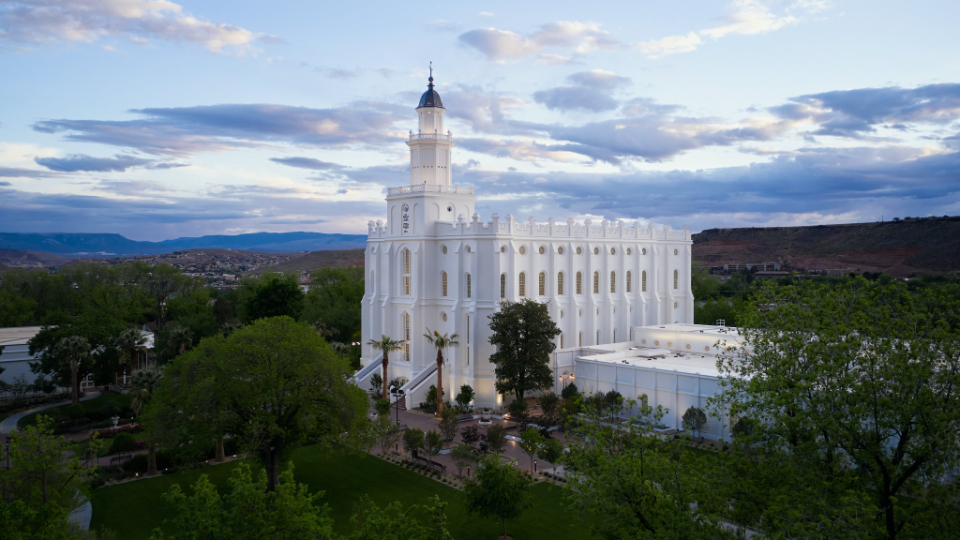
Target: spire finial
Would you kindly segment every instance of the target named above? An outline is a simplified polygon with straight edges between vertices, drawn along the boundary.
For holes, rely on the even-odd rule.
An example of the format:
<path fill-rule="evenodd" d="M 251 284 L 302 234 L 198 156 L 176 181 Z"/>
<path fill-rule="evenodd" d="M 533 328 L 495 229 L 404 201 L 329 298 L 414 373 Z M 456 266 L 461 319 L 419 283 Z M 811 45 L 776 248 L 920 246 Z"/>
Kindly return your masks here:
<path fill-rule="evenodd" d="M 433 81 L 434 80 L 432 76 L 432 61 L 429 62 L 429 67 L 430 75 L 428 81 L 428 88 L 432 90 L 434 86 Z"/>

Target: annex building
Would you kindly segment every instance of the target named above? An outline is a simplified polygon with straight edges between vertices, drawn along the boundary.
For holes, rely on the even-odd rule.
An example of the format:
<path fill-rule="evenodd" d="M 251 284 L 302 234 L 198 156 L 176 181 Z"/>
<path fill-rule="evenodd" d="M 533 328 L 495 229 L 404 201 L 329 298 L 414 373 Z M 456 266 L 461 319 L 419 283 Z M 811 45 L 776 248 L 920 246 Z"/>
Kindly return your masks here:
<path fill-rule="evenodd" d="M 500 406 L 503 398 L 494 390 L 494 366 L 490 363 L 489 318 L 502 301 L 530 298 L 547 304 L 551 316 L 563 333 L 556 339 L 559 350 L 632 341 L 634 327 L 693 322 L 693 299 L 690 287 L 692 237 L 687 227 L 680 229 L 620 221 L 526 220 L 494 213 L 486 222 L 476 213 L 474 188 L 454 185 L 452 175 L 453 134 L 444 127 L 445 109 L 431 77 L 417 107 L 418 127 L 405 141 L 410 151 L 410 184 L 388 189 L 386 219 L 369 222 L 365 257 L 366 291 L 362 303 L 362 368 L 355 379 L 367 389 L 370 376 L 382 368 L 382 355 L 366 343 L 383 335 L 406 341 L 404 350 L 390 354 L 389 379 L 401 378 L 409 407 L 419 404 L 436 378 L 436 352 L 422 335 L 429 329 L 459 335 L 459 344 L 444 352 L 448 362 L 443 373 L 447 400 L 464 383 L 476 389 L 476 406 Z"/>

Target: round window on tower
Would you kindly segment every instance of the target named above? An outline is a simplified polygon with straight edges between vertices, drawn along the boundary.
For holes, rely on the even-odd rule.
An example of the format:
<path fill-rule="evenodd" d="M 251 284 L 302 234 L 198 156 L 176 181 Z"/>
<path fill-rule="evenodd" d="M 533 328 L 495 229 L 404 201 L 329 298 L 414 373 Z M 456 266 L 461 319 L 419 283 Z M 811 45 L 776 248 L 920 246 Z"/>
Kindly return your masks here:
<path fill-rule="evenodd" d="M 610 252 L 611 255 L 615 255 L 616 253 L 616 249 L 611 247 Z"/>
<path fill-rule="evenodd" d="M 448 206 L 447 209 L 448 212 L 452 212 L 453 211 L 453 207 L 452 206 Z"/>
<path fill-rule="evenodd" d="M 646 248 L 642 248 L 641 252 L 643 256 L 647 254 L 647 252 Z"/>
<path fill-rule="evenodd" d="M 525 254 L 526 251 L 525 246 L 521 246 L 519 249 L 519 253 L 522 255 Z"/>
<path fill-rule="evenodd" d="M 597 247 L 595 247 L 593 251 L 595 255 L 598 255 L 599 253 L 599 248 Z"/>
<path fill-rule="evenodd" d="M 501 253 L 505 253 L 506 251 L 506 246 L 504 245 L 500 247 L 502 248 L 500 249 Z"/>
<path fill-rule="evenodd" d="M 675 256 L 679 254 L 677 253 L 679 253 L 677 249 L 674 249 L 674 254 Z"/>
<path fill-rule="evenodd" d="M 540 246 L 539 249 L 539 254 L 543 255 L 545 252 L 546 251 L 544 246 Z"/>
<path fill-rule="evenodd" d="M 582 255 L 582 249 L 581 247 L 577 247 L 576 250 L 576 254 L 580 255 L 581 253 Z"/>
<path fill-rule="evenodd" d="M 561 245 L 561 247 L 558 247 L 558 254 L 562 255 L 564 253 L 564 249 Z"/>
<path fill-rule="evenodd" d="M 443 245 L 441 249 L 441 250 L 444 255 L 448 253 L 448 249 L 446 245 Z"/>
<path fill-rule="evenodd" d="M 632 250 L 631 248 L 627 248 L 627 252 L 626 250 L 627 255 L 631 255 L 632 254 Z"/>
<path fill-rule="evenodd" d="M 471 253 L 472 251 L 472 247 L 468 245 L 467 247 L 466 245 L 466 251 L 467 253 Z"/>
<path fill-rule="evenodd" d="M 678 302 L 674 302 L 674 308 L 677 309 L 678 307 Z"/>
<path fill-rule="evenodd" d="M 441 314 L 441 318 L 445 323 L 448 319 L 447 314 L 444 312 L 442 312 Z"/>

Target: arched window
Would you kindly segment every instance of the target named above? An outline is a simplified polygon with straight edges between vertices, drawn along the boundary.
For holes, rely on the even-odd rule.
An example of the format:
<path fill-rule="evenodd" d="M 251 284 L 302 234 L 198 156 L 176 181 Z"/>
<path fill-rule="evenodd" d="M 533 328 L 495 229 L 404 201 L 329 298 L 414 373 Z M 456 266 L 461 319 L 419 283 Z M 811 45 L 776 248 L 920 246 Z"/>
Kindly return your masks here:
<path fill-rule="evenodd" d="M 616 343 L 616 329 L 613 329 L 613 343 Z"/>
<path fill-rule="evenodd" d="M 582 347 L 582 332 L 579 332 L 578 335 L 578 347 Z"/>
<path fill-rule="evenodd" d="M 599 293 L 599 272 L 595 271 L 593 275 L 593 291 L 596 295 L 597 294 Z"/>
<path fill-rule="evenodd" d="M 628 293 L 632 292 L 632 273 L 631 271 L 627 271 L 626 276 L 626 292 Z"/>
<path fill-rule="evenodd" d="M 466 365 L 469 366 L 470 360 L 470 317 L 471 316 L 467 315 L 465 324 L 466 330 L 466 343 L 467 345 L 466 350 Z"/>
<path fill-rule="evenodd" d="M 466 298 L 471 298 L 472 296 L 472 284 L 471 277 L 470 273 L 466 273 L 465 277 L 466 291 Z"/>
<path fill-rule="evenodd" d="M 678 289 L 679 277 L 678 269 L 677 271 L 675 268 L 673 275 L 673 287 L 674 289 Z"/>
<path fill-rule="evenodd" d="M 558 275 L 557 279 L 558 287 L 558 295 L 563 295 L 564 293 L 564 276 L 563 272 L 559 272 Z"/>
<path fill-rule="evenodd" d="M 560 349 L 563 349 L 564 347 L 564 335 L 562 332 L 560 335 Z"/>
<path fill-rule="evenodd" d="M 506 295 L 506 275 L 504 272 L 500 277 L 500 297 L 501 299 L 505 299 Z"/>
<path fill-rule="evenodd" d="M 371 292 L 375 292 L 375 287 L 376 283 L 375 278 L 375 271 L 371 270 L 370 274 L 370 278 L 369 289 Z"/>
<path fill-rule="evenodd" d="M 447 273 L 442 271 L 441 276 L 442 292 L 442 296 L 446 297 L 448 294 L 448 282 Z"/>
<path fill-rule="evenodd" d="M 596 333 L 596 343 L 594 344 L 599 345 L 600 343 L 600 332 L 599 329 Z"/>
<path fill-rule="evenodd" d="M 521 297 L 525 297 L 525 281 L 526 281 L 524 272 L 521 272 L 519 276 L 519 296 Z"/>
<path fill-rule="evenodd" d="M 545 273 L 540 271 L 538 279 L 538 291 L 540 296 L 544 296 L 546 287 L 545 278 Z"/>
<path fill-rule="evenodd" d="M 402 317 L 402 321 L 404 345 L 404 360 L 410 362 L 410 343 L 411 333 L 410 314 L 408 313 L 403 313 Z"/>
<path fill-rule="evenodd" d="M 641 288 L 642 292 L 646 292 L 647 290 L 647 273 L 646 271 L 642 271 L 641 280 Z"/>
<path fill-rule="evenodd" d="M 576 277 L 576 294 L 582 294 L 582 274 L 581 272 L 577 272 Z"/>
<path fill-rule="evenodd" d="M 616 276 L 614 271 L 611 271 L 610 276 L 610 292 L 612 293 L 616 293 Z"/>
<path fill-rule="evenodd" d="M 402 256 L 402 264 L 403 274 L 402 278 L 403 294 L 407 295 L 411 295 L 411 255 L 409 249 L 404 249 Z"/>

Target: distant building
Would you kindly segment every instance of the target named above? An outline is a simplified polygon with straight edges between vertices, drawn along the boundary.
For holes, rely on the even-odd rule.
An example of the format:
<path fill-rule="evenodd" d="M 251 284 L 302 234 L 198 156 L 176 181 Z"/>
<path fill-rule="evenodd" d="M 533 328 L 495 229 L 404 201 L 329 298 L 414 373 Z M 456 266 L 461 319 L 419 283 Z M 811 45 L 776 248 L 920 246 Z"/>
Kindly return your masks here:
<path fill-rule="evenodd" d="M 755 268 L 759 271 L 780 271 L 781 267 L 779 263 L 768 262 L 766 263 L 757 263 L 735 264 L 731 264 L 723 265 L 723 270 L 727 272 L 744 271 L 750 271 Z"/>
<path fill-rule="evenodd" d="M 29 327 L 20 327 L 0 328 L 0 367 L 4 368 L 0 376 L 0 380 L 11 384 L 19 377 L 25 377 L 28 383 L 32 384 L 38 376 L 31 371 L 29 363 L 38 361 L 35 357 L 29 353 L 29 341 L 43 328 L 39 326 L 31 326 Z"/>

